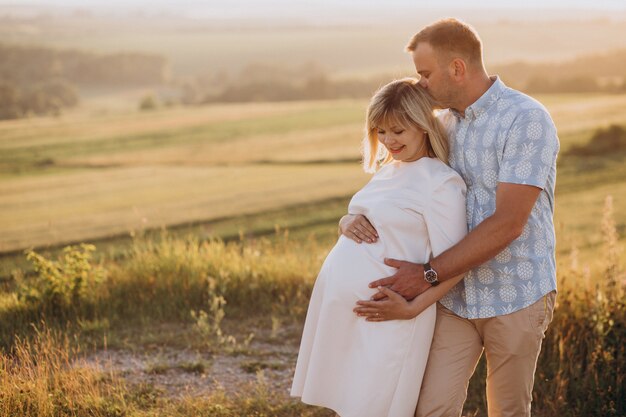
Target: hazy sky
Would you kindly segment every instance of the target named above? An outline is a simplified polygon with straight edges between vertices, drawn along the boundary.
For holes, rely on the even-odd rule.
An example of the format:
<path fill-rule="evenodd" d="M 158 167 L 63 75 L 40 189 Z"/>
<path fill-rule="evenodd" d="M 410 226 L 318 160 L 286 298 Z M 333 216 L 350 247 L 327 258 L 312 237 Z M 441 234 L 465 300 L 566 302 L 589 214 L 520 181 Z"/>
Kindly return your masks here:
<path fill-rule="evenodd" d="M 130 17 L 134 18 L 173 17 L 202 22 L 207 21 L 222 25 L 257 23 L 316 26 L 334 25 L 393 24 L 401 21 L 426 22 L 439 18 L 453 16 L 472 22 L 505 20 L 520 21 L 548 21 L 559 20 L 576 21 L 604 18 L 620 22 L 626 20 L 626 0 L 484 0 L 478 1 L 460 0 L 351 0 L 0 0 L 0 16 L 5 15 L 30 17 L 41 13 L 63 15 L 78 10 L 92 14 L 121 18 Z"/>
<path fill-rule="evenodd" d="M 565 15 L 574 10 L 588 10 L 598 12 L 626 12 L 626 0 L 481 0 L 479 4 L 465 0 L 387 0 L 384 4 L 379 0 L 179 0 L 175 1 L 169 0 L 0 0 L 0 6 L 30 7 L 35 6 L 66 8 L 67 7 L 99 11 L 123 13 L 130 10 L 151 14 L 165 11 L 193 17 L 238 18 L 301 16 L 305 17 L 311 14 L 321 18 L 325 15 L 320 10 L 327 11 L 329 20 L 339 17 L 347 18 L 352 13 L 359 15 L 369 11 L 382 10 L 389 12 L 407 9 L 415 10 L 424 9 L 447 9 L 451 12 L 461 9 L 466 10 L 505 9 L 523 9 L 528 12 L 551 9 L 552 11 L 561 10 Z"/>
<path fill-rule="evenodd" d="M 67 6 L 78 6 L 87 8 L 91 6 L 115 5 L 120 6 L 163 6 L 181 8 L 188 6 L 198 6 L 223 9 L 234 7 L 246 6 L 255 8 L 262 7 L 282 7 L 307 5 L 311 6 L 318 5 L 381 5 L 379 0 L 237 0 L 177 0 L 174 6 L 172 0 L 0 0 L 0 4 L 7 5 L 44 5 Z M 444 8 L 448 7 L 475 8 L 537 8 L 541 9 L 550 8 L 569 9 L 573 8 L 599 10 L 626 10 L 626 1 L 622 0 L 486 0 L 480 0 L 480 6 L 473 5 L 466 0 L 437 0 L 435 4 L 431 1 L 399 0 L 386 0 L 385 5 L 405 5 Z"/>

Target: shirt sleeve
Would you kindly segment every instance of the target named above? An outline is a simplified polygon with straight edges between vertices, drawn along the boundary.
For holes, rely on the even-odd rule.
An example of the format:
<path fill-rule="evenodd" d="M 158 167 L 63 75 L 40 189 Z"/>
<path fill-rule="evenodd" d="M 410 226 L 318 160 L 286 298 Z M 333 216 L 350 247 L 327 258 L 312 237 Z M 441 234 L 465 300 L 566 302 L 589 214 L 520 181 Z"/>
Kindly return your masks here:
<path fill-rule="evenodd" d="M 466 210 L 466 185 L 458 174 L 446 176 L 445 180 L 433 189 L 430 202 L 425 209 L 423 214 L 428 232 L 433 257 L 437 256 L 460 241 L 467 233 Z"/>
<path fill-rule="evenodd" d="M 536 108 L 526 111 L 514 122 L 505 139 L 498 181 L 502 182 L 535 186 L 542 189 L 546 187 L 549 175 L 556 166 L 556 159 L 559 148 L 559 142 L 555 126 L 551 118 L 545 109 Z"/>

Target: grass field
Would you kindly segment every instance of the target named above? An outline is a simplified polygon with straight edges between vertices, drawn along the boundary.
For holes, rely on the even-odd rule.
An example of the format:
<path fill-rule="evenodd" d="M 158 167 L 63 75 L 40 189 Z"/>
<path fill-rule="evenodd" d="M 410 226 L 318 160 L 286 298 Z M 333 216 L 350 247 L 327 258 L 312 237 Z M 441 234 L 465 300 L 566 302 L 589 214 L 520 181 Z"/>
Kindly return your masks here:
<path fill-rule="evenodd" d="M 122 235 L 132 231 L 216 220 L 350 195 L 367 181 L 358 164 L 365 101 L 340 101 L 221 105 L 196 108 L 177 108 L 132 114 L 123 113 L 97 114 L 78 112 L 57 118 L 0 122 L 0 252 Z M 562 157 L 557 187 L 564 200 L 557 199 L 557 219 L 566 233 L 585 231 L 606 194 L 615 193 L 616 213 L 625 213 L 620 191 L 624 172 L 619 160 L 585 161 Z M 587 140 L 594 128 L 612 123 L 626 123 L 626 96 L 578 95 L 539 96 L 550 110 L 559 129 L 563 150 Z M 559 209 L 572 201 L 583 202 L 575 216 Z M 583 233 L 583 247 L 597 240 Z M 624 225 L 624 217 L 618 217 L 618 225 Z"/>
<path fill-rule="evenodd" d="M 327 103 L 288 103 L 271 107 L 266 105 L 216 106 L 206 109 L 176 109 L 132 118 L 125 115 L 95 119 L 88 117 L 55 121 L 49 120 L 23 124 L 9 123 L 1 127 L 0 192 L 3 196 L 0 212 L 0 251 L 114 235 L 148 227 L 157 227 L 244 214 L 345 195 L 356 190 L 367 178 L 355 164 L 340 163 L 346 160 L 357 161 L 360 126 L 354 123 L 362 118 L 362 104 L 350 102 Z"/>
<path fill-rule="evenodd" d="M 368 179 L 358 164 L 365 101 L 341 101 L 230 105 L 165 109 L 144 113 L 78 111 L 58 118 L 44 118 L 0 123 L 0 253 L 0 348 L 0 416 L 194 416 L 330 416 L 329 411 L 303 405 L 287 398 L 309 294 L 320 265 L 336 237 L 337 220 L 345 211 L 350 195 Z M 564 95 L 539 97 L 549 107 L 559 129 L 563 152 L 559 160 L 556 211 L 559 305 L 539 362 L 533 406 L 538 417 L 587 415 L 618 416 L 626 409 L 623 398 L 624 328 L 623 238 L 626 222 L 626 167 L 623 153 L 590 157 L 570 156 L 565 153 L 571 145 L 585 143 L 599 126 L 626 123 L 626 96 Z M 485 408 L 484 385 L 485 365 L 481 363 L 470 386 L 465 415 L 479 416 Z M 95 254 L 88 248 L 60 249 L 65 242 L 95 242 Z M 28 261 L 21 249 L 36 245 L 44 257 L 31 254 Z M 607 195 L 613 196 L 611 217 L 605 203 Z"/>

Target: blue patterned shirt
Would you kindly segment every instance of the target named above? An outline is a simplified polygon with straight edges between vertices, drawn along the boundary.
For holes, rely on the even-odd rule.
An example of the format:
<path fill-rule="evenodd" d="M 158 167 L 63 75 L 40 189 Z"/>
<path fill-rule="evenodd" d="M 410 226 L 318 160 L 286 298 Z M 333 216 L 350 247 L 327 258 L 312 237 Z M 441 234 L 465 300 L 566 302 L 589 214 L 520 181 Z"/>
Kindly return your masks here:
<path fill-rule="evenodd" d="M 542 189 L 521 235 L 493 259 L 467 273 L 464 279 L 439 301 L 459 316 L 474 319 L 508 314 L 529 306 L 556 287 L 555 236 L 553 220 L 556 171 L 556 157 L 560 146 L 555 126 L 547 110 L 537 101 L 504 85 L 496 76 L 492 85 L 481 98 L 466 109 L 464 117 L 453 110 L 445 110 L 438 115 L 448 132 L 450 143 L 450 165 L 460 174 L 467 184 L 467 223 L 470 231 L 496 211 L 496 188 L 499 182 L 532 185 Z"/>

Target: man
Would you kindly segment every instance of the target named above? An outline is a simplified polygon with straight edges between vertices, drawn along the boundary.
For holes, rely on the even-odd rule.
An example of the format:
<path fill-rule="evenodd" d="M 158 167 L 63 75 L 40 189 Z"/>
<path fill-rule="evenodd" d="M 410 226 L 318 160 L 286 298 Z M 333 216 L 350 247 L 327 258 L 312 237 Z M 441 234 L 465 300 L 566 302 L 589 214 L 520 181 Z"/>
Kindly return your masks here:
<path fill-rule="evenodd" d="M 450 164 L 467 183 L 467 220 L 470 233 L 456 245 L 423 265 L 390 259 L 384 262 L 398 269 L 396 275 L 369 284 L 372 288 L 388 286 L 409 300 L 419 295 L 431 286 L 463 273 L 468 273 L 438 304 L 437 323 L 415 416 L 460 416 L 466 396 L 469 380 L 484 349 L 487 362 L 487 395 L 489 416 L 530 416 L 534 372 L 544 333 L 552 317 L 556 289 L 555 242 L 553 219 L 556 161 L 559 145 L 555 127 L 546 109 L 533 99 L 507 87 L 498 77 L 490 77 L 484 68 L 481 41 L 472 27 L 455 19 L 446 19 L 427 26 L 413 37 L 407 46 L 420 78 L 420 83 L 445 110 L 439 115 L 448 132 L 451 147 Z M 364 216 L 346 215 L 340 222 L 341 232 L 357 241 L 373 242 L 377 239 L 376 232 Z M 373 299 L 382 300 L 385 296 L 379 292 Z"/>

